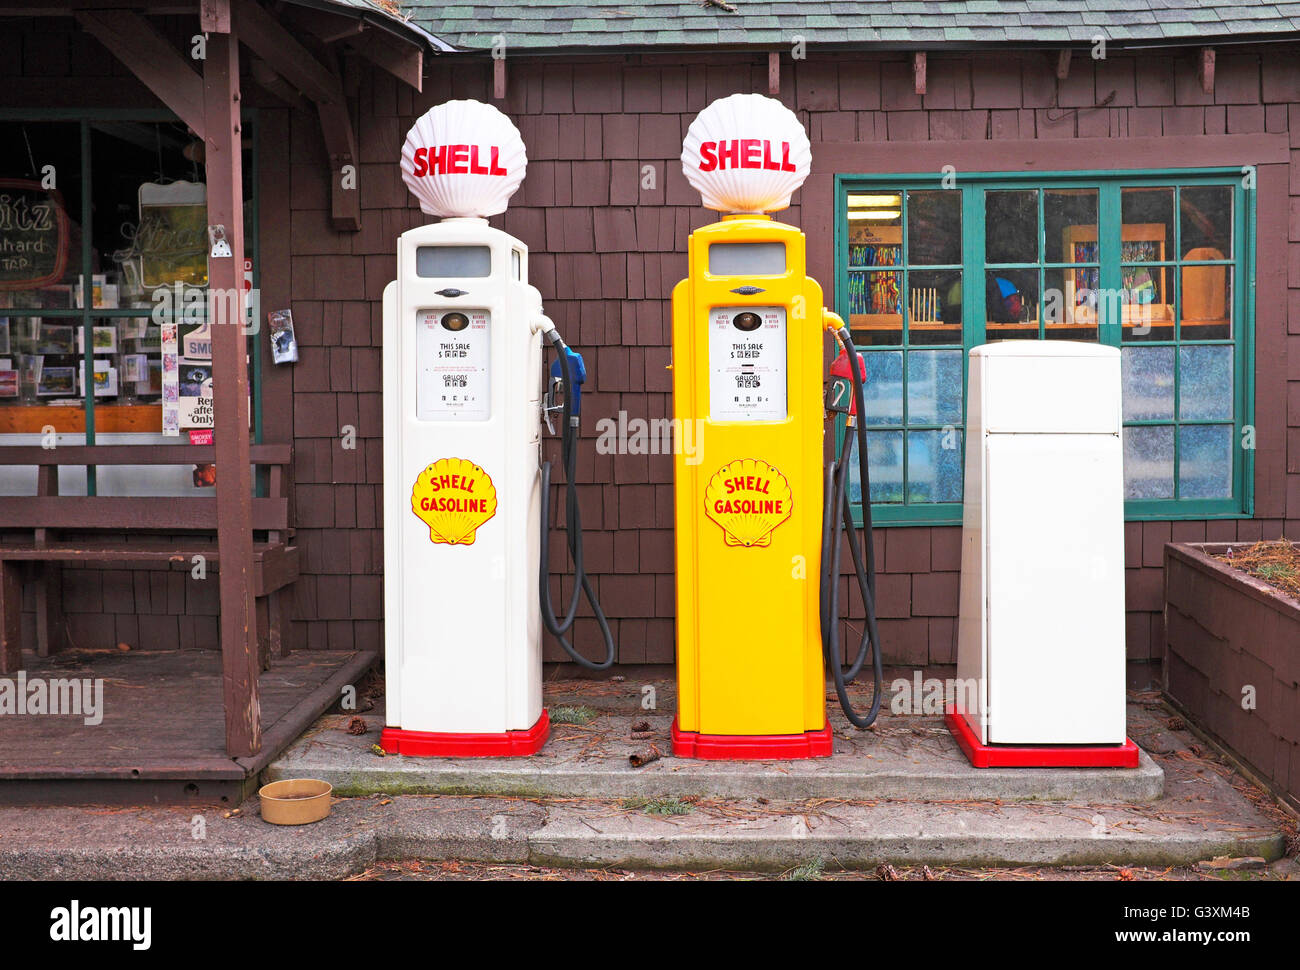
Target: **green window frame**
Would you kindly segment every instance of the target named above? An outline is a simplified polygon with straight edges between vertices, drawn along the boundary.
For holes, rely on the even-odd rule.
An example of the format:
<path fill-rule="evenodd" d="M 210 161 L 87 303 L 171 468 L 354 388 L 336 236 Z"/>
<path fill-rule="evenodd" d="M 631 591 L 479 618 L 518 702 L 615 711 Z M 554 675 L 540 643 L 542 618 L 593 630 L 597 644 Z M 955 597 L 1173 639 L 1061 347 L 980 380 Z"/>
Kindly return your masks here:
<path fill-rule="evenodd" d="M 92 242 L 94 220 L 92 131 L 94 124 L 118 122 L 179 123 L 179 117 L 164 109 L 0 109 L 0 122 L 57 123 L 76 125 L 79 137 L 81 211 L 69 214 L 79 221 L 82 241 L 80 250 L 71 254 L 70 261 L 82 279 L 81 307 L 0 311 L 9 317 L 30 316 L 66 319 L 88 336 L 94 320 L 106 318 L 135 318 L 142 315 L 139 307 L 110 308 L 93 306 L 91 296 L 93 260 Z M 260 291 L 259 226 L 259 190 L 258 113 L 255 107 L 242 111 L 242 126 L 250 148 L 250 164 L 246 179 L 252 190 L 244 201 L 249 210 L 245 243 L 245 258 L 251 262 L 253 288 Z M 256 330 L 249 334 L 249 370 L 253 442 L 262 443 L 263 417 L 261 390 L 264 354 L 260 319 Z M 92 340 L 83 338 L 83 387 L 81 401 L 85 409 L 85 445 L 96 444 L 95 399 L 92 376 L 94 365 Z M 96 469 L 87 467 L 87 495 L 96 495 Z M 175 444 L 183 445 L 186 439 L 179 437 Z M 0 435 L 0 447 L 4 446 L 4 435 Z"/>
<path fill-rule="evenodd" d="M 1096 191 L 1099 254 L 1091 264 L 1101 292 L 1119 291 L 1133 262 L 1123 264 L 1123 194 L 1126 189 L 1173 188 L 1173 248 L 1143 267 L 1181 279 L 1186 254 L 1182 248 L 1180 199 L 1183 190 L 1223 185 L 1232 191 L 1232 251 L 1228 258 L 1198 260 L 1195 266 L 1225 266 L 1230 280 L 1231 332 L 1224 338 L 1204 339 L 1182 332 L 1181 282 L 1172 287 L 1173 318 L 1171 339 L 1130 339 L 1112 307 L 1100 306 L 1091 332 L 1101 344 L 1118 347 L 1126 358 L 1148 349 L 1176 358 L 1171 415 L 1157 418 L 1124 418 L 1125 440 L 1147 427 L 1169 432 L 1173 448 L 1172 497 L 1125 497 L 1126 521 L 1186 519 L 1249 518 L 1253 513 L 1253 450 L 1242 445 L 1246 429 L 1253 428 L 1254 393 L 1255 191 L 1251 167 L 1231 168 L 1029 173 L 951 173 L 835 176 L 835 306 L 850 321 L 850 275 L 849 194 L 901 194 L 902 262 L 899 266 L 904 320 L 901 343 L 857 346 L 864 355 L 902 352 L 902 423 L 867 423 L 869 438 L 902 433 L 903 500 L 872 503 L 873 523 L 885 526 L 959 525 L 962 520 L 962 501 L 913 501 L 907 473 L 913 432 L 950 434 L 964 478 L 965 427 L 970 350 L 986 341 L 985 275 L 994 267 L 1037 274 L 1039 300 L 1049 273 L 1067 274 L 1077 263 L 1048 262 L 1043 203 L 1051 189 Z M 959 343 L 913 342 L 904 311 L 913 272 L 959 269 L 963 294 Z M 961 423 L 909 423 L 909 357 L 915 352 L 961 348 Z M 908 193 L 938 190 L 960 194 L 961 264 L 926 265 L 910 263 Z M 1038 192 L 1038 259 L 1029 263 L 986 263 L 986 193 L 997 190 Z M 1189 497 L 1181 494 L 1185 430 L 1211 426 L 1231 428 L 1231 493 L 1229 497 Z M 1232 357 L 1231 414 L 1200 417 L 1183 413 L 1183 369 L 1196 347 L 1229 347 Z M 836 425 L 836 453 L 843 446 L 843 418 Z M 1037 314 L 1039 340 L 1045 336 L 1044 314 Z"/>

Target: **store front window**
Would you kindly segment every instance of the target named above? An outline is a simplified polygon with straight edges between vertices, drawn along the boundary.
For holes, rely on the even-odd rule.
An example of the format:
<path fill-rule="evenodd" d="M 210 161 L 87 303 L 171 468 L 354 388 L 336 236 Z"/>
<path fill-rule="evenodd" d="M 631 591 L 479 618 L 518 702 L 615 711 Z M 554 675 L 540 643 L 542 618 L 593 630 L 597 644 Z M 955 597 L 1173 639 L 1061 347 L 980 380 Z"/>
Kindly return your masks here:
<path fill-rule="evenodd" d="M 1250 305 L 1242 298 L 1252 271 L 1253 190 L 1245 188 L 1240 171 L 1055 177 L 965 176 L 946 188 L 942 180 L 838 178 L 837 301 L 868 364 L 867 421 L 872 473 L 871 497 L 878 522 L 905 524 L 961 522 L 966 353 L 974 346 L 998 339 L 1094 340 L 1120 349 L 1122 365 L 1126 512 L 1131 519 L 1247 516 L 1250 452 L 1241 445 L 1248 421 Z"/>
<path fill-rule="evenodd" d="M 39 443 L 54 432 L 59 443 L 181 443 L 211 427 L 211 347 L 208 330 L 206 191 L 202 141 L 163 112 L 51 120 L 0 119 L 0 445 Z M 245 287 L 255 287 L 255 187 L 252 138 L 245 138 Z M 256 341 L 250 341 L 250 367 L 256 377 Z M 87 491 L 95 493 L 94 471 L 88 474 Z"/>

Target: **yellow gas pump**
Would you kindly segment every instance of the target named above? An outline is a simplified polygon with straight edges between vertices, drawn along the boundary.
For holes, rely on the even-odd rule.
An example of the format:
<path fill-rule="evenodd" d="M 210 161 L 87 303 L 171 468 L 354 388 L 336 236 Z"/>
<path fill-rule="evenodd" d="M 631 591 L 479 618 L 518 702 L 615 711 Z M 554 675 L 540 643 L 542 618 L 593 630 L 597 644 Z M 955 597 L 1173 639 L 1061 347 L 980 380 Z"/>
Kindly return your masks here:
<path fill-rule="evenodd" d="M 705 758 L 798 758 L 830 755 L 833 742 L 825 714 L 823 656 L 841 673 L 828 636 L 838 643 L 824 563 L 833 544 L 837 555 L 827 564 L 832 587 L 838 581 L 838 523 L 847 506 L 843 469 L 832 468 L 823 492 L 823 350 L 826 330 L 848 337 L 840 318 L 823 307 L 821 286 L 806 275 L 805 237 L 798 228 L 773 221 L 766 213 L 785 208 L 810 169 L 809 141 L 796 117 L 778 102 L 756 95 L 735 95 L 713 103 L 691 124 L 681 157 L 687 178 L 702 194 L 706 206 L 726 212 L 721 221 L 694 231 L 689 240 L 689 276 L 673 289 L 673 418 L 692 425 L 701 447 L 675 456 L 678 712 L 672 732 L 675 755 Z M 852 671 L 860 667 L 868 646 L 877 644 L 872 621 Z M 861 368 L 855 380 L 839 387 L 861 399 Z M 855 563 L 864 560 L 850 531 Z"/>

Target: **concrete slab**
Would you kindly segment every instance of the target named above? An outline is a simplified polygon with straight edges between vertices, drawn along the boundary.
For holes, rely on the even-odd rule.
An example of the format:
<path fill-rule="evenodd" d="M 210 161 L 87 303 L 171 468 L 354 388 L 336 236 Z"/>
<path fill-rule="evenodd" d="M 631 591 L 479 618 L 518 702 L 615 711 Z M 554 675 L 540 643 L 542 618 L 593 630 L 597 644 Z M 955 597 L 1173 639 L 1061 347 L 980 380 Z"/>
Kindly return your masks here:
<path fill-rule="evenodd" d="M 889 718 L 876 737 L 858 742 L 875 747 L 826 761 L 881 762 L 877 772 L 819 771 L 814 763 L 701 766 L 666 758 L 641 771 L 616 767 L 630 749 L 649 743 L 624 736 L 630 716 L 613 703 L 590 704 L 608 711 L 585 726 L 556 726 L 556 743 L 567 747 L 566 784 L 615 786 L 628 795 L 592 797 L 527 792 L 514 796 L 392 794 L 337 799 L 330 818 L 310 826 L 280 827 L 262 822 L 254 798 L 236 816 L 217 809 L 0 808 L 0 877 L 14 879 L 341 879 L 388 860 L 420 859 L 588 868 L 781 871 L 818 859 L 854 870 L 888 863 L 966 866 L 1088 865 L 1177 866 L 1219 856 L 1281 858 L 1286 834 L 1261 793 L 1248 788 L 1224 763 L 1171 722 L 1156 700 L 1132 705 L 1130 731 L 1165 780 L 1165 792 L 1153 800 L 1126 800 L 1099 786 L 1091 798 L 1064 797 L 973 797 L 967 787 L 954 797 L 828 794 L 825 787 L 912 785 L 911 792 L 957 786 L 962 764 L 944 754 L 951 743 L 931 719 Z M 363 778 L 406 783 L 404 759 L 367 755 L 380 719 L 373 710 L 365 715 L 371 733 L 359 736 L 345 734 L 346 718 L 328 717 L 295 746 L 294 768 L 313 774 L 360 770 Z M 470 775 L 440 775 L 437 784 L 526 786 L 526 775 Z M 535 759 L 519 761 L 534 766 L 534 786 L 547 774 Z M 667 715 L 651 714 L 655 731 L 666 731 Z M 773 797 L 771 791 L 808 794 Z M 764 787 L 743 793 L 746 782 Z"/>
<path fill-rule="evenodd" d="M 587 724 L 556 724 L 543 751 L 523 759 L 434 759 L 376 755 L 373 749 L 383 724 L 382 703 L 362 716 L 368 730 L 362 736 L 345 733 L 352 716 L 327 716 L 267 768 L 264 781 L 306 776 L 331 782 L 339 795 L 390 794 L 455 794 L 611 798 L 667 796 L 764 797 L 771 799 L 841 798 L 1060 800 L 1134 803 L 1159 799 L 1164 789 L 1164 772 L 1144 751 L 1137 769 L 972 769 L 939 717 L 882 716 L 873 731 L 857 731 L 831 706 L 836 750 L 831 758 L 796 761 L 710 762 L 671 757 L 670 714 L 637 710 L 644 684 L 609 685 L 599 693 L 576 693 L 572 682 L 548 690 L 548 708 L 583 706 L 595 713 Z M 663 758 L 638 769 L 631 768 L 627 757 L 654 744 Z M 658 701 L 672 711 L 671 685 L 653 683 Z M 631 739 L 631 725 L 639 720 L 650 724 L 651 737 Z"/>
<path fill-rule="evenodd" d="M 1280 857 L 1283 835 L 1261 815 L 1220 819 L 1204 811 L 1153 811 L 1148 807 L 1037 803 L 852 801 L 831 799 L 761 803 L 756 800 L 699 800 L 674 806 L 687 814 L 664 817 L 646 811 L 664 806 L 604 800 L 535 800 L 454 796 L 339 799 L 328 819 L 309 826 L 279 827 L 262 822 L 252 801 L 240 817 L 165 807 L 109 812 L 84 808 L 0 809 L 0 870 L 6 879 L 339 879 L 382 861 L 412 858 L 558 866 L 704 870 L 780 871 L 818 858 L 848 868 L 870 869 L 881 863 L 981 866 L 1115 864 L 1141 866 L 1183 865 L 1220 855 Z"/>
<path fill-rule="evenodd" d="M 777 810 L 750 802 L 728 805 L 726 817 L 711 817 L 707 811 L 666 818 L 620 815 L 592 818 L 559 811 L 528 838 L 534 864 L 574 867 L 608 865 L 630 868 L 780 870 L 818 858 L 852 869 L 869 869 L 881 863 L 982 866 L 1057 865 L 1180 865 L 1210 856 L 1254 853 L 1273 860 L 1281 854 L 1280 838 L 1266 829 L 1250 832 L 1206 829 L 1182 819 L 1159 819 L 1127 807 L 1110 807 L 1104 813 L 1089 806 L 1048 803 L 953 805 L 887 801 L 872 805 L 824 803 L 803 810 L 796 803 Z"/>

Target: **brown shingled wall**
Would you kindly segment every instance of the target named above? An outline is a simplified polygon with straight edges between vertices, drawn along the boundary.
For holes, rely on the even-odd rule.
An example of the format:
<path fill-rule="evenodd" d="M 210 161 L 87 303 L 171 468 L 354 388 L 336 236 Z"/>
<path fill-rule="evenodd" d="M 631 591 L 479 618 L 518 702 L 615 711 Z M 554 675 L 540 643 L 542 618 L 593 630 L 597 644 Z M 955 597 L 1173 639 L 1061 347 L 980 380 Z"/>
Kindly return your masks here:
<path fill-rule="evenodd" d="M 686 270 L 684 247 L 688 231 L 710 220 L 676 163 L 686 126 L 707 102 L 730 93 L 766 89 L 766 58 L 722 54 L 712 57 L 562 61 L 509 59 L 506 110 L 520 127 L 530 153 L 529 175 L 500 224 L 531 246 L 531 275 L 557 325 L 587 357 L 592 376 L 579 472 L 590 569 L 618 637 L 622 662 L 672 662 L 672 461 L 667 455 L 595 455 L 595 419 L 625 410 L 631 418 L 669 415 L 669 291 Z M 1300 139 L 1300 70 L 1293 56 L 1273 53 L 1220 56 L 1214 97 L 1201 93 L 1191 55 L 1117 56 L 1100 63 L 1077 57 L 1053 107 L 1052 60 L 1036 55 L 966 58 L 930 57 L 928 94 L 915 95 L 910 62 L 897 58 L 829 58 L 782 64 L 783 100 L 798 111 L 819 151 L 819 142 L 901 143 L 895 170 L 913 171 L 905 149 L 913 143 L 968 141 L 944 147 L 959 167 L 970 142 L 1005 145 L 1006 169 L 1018 168 L 1016 141 L 1071 138 L 1133 139 L 1291 131 L 1292 146 Z M 401 139 L 417 113 L 449 97 L 490 97 L 488 65 L 435 61 L 423 95 L 413 99 L 382 75 L 366 75 L 360 91 L 364 202 L 368 229 L 378 218 L 385 230 L 354 238 L 352 264 L 327 253 L 305 256 L 300 233 L 322 231 L 324 194 L 316 187 L 297 193 L 297 177 L 316 180 L 318 144 L 307 131 L 295 136 L 294 289 L 296 318 L 341 311 L 320 299 L 325 284 L 347 317 L 377 295 L 392 271 L 392 235 L 419 219 L 404 195 L 395 164 Z M 1128 524 L 1126 528 L 1130 660 L 1158 660 L 1161 641 L 1161 551 L 1164 542 L 1300 533 L 1300 246 L 1290 245 L 1289 312 L 1276 301 L 1260 309 L 1258 323 L 1256 520 Z M 959 528 L 878 529 L 881 630 L 889 659 L 904 663 L 943 663 L 955 660 Z M 326 485 L 316 454 L 336 447 L 332 408 L 365 411 L 377 423 L 377 392 L 347 383 L 362 372 L 372 384 L 379 365 L 355 346 L 329 350 L 331 367 L 314 362 L 313 395 L 308 429 L 295 427 L 306 499 L 320 506 L 300 532 L 305 548 L 343 542 L 352 503 L 379 501 L 372 461 L 360 477 Z M 1300 198 L 1291 195 L 1289 225 L 1279 215 L 1287 191 L 1300 194 L 1300 151 L 1289 166 L 1265 166 L 1260 175 L 1259 290 L 1280 297 L 1287 282 L 1286 234 L 1300 242 Z M 367 620 L 378 613 L 378 586 L 361 586 L 348 558 L 309 555 L 315 578 Z M 810 231 L 810 262 L 829 294 L 833 261 L 825 214 L 803 213 L 797 203 L 783 218 Z M 327 596 L 312 596 L 310 576 L 300 584 L 299 614 L 313 646 L 346 635 L 344 624 L 312 616 Z M 1159 164 L 1193 164 L 1170 141 Z M 596 651 L 594 622 L 579 631 L 579 645 Z M 323 356 L 308 330 L 303 358 Z M 639 186 L 645 165 L 655 169 L 654 189 Z M 1070 153 L 1062 151 L 1058 168 L 1071 168 Z M 1110 96 L 1108 107 L 1078 111 Z M 360 430 L 371 444 L 377 424 Z"/>
<path fill-rule="evenodd" d="M 1070 169 L 1089 156 L 1140 159 L 1144 168 L 1196 164 L 1201 156 L 1255 161 L 1231 136 L 1289 140 L 1289 158 L 1259 166 L 1256 374 L 1255 519 L 1126 525 L 1129 659 L 1158 661 L 1162 642 L 1161 557 L 1164 542 L 1300 537 L 1300 60 L 1296 48 L 1218 53 L 1215 94 L 1201 93 L 1192 52 L 1116 54 L 1099 63 L 1077 54 L 1057 93 L 1049 55 L 929 56 L 927 94 L 914 93 L 910 60 L 900 55 L 782 57 L 782 99 L 798 111 L 814 142 L 814 175 L 784 218 L 809 232 L 810 271 L 833 293 L 829 171 L 815 167 L 821 157 L 843 172 L 931 170 L 946 161 L 968 169 L 1023 170 L 1035 151 L 1039 170 Z M 707 102 L 737 91 L 767 92 L 767 56 L 719 53 L 711 56 L 643 56 L 574 60 L 509 57 L 506 110 L 521 128 L 530 155 L 529 175 L 500 225 L 530 245 L 532 278 L 557 326 L 586 357 L 591 374 L 579 471 L 588 562 L 626 663 L 671 663 L 673 656 L 672 470 L 667 455 L 595 455 L 596 418 L 625 410 L 631 418 L 669 415 L 669 290 L 685 273 L 684 245 L 689 230 L 710 221 L 676 162 L 686 126 Z M 394 272 L 394 238 L 424 220 L 401 184 L 396 162 L 405 132 L 419 112 L 452 96 L 490 100 L 490 62 L 433 57 L 421 96 L 380 71 L 358 68 L 352 93 L 360 150 L 361 232 L 341 235 L 329 229 L 324 152 L 315 116 L 279 106 L 263 111 L 261 164 L 264 307 L 292 306 L 301 350 L 299 364 L 266 370 L 266 439 L 294 441 L 298 538 L 305 572 L 293 590 L 294 643 L 314 648 L 382 645 L 381 292 Z M 955 660 L 959 528 L 878 529 L 881 629 L 889 660 L 905 663 L 946 663 Z M 189 580 L 153 575 L 127 582 L 96 570 L 70 571 L 69 608 L 76 624 L 97 636 L 210 646 L 215 643 L 215 610 Z M 82 34 L 73 42 L 44 28 L 25 37 L 57 73 L 98 66 L 113 77 L 77 89 L 84 98 L 128 90 L 143 104 L 154 103 Z M 594 623 L 580 625 L 578 646 L 596 653 Z M 0 98 L 5 104 L 40 93 L 26 82 Z M 341 426 L 357 428 L 358 449 L 341 449 Z M 655 166 L 655 188 L 640 188 L 643 165 Z M 249 98 L 270 107 L 276 103 L 246 81 Z M 50 48 L 84 52 L 56 60 Z"/>

